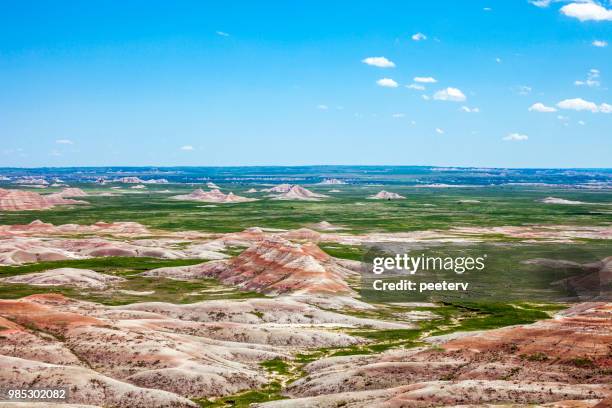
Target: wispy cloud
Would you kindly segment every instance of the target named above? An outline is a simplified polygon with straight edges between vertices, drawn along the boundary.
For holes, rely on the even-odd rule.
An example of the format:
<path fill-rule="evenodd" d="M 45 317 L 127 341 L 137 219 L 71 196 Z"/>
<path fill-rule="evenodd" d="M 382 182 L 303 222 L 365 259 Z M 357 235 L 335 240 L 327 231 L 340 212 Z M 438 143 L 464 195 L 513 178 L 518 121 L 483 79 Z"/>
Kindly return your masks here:
<path fill-rule="evenodd" d="M 592 43 L 592 45 L 599 48 L 603 48 L 608 46 L 608 44 L 606 41 L 600 40 L 594 40 Z"/>
<path fill-rule="evenodd" d="M 419 31 L 411 36 L 411 39 L 415 41 L 422 41 L 427 39 L 427 36 Z"/>
<path fill-rule="evenodd" d="M 543 103 L 539 102 L 535 103 L 528 108 L 529 111 L 540 112 L 544 113 L 555 112 L 557 111 L 557 109 L 553 107 L 544 105 Z"/>
<path fill-rule="evenodd" d="M 180 150 L 185 151 L 192 151 L 196 149 L 191 145 L 185 145 L 180 147 Z"/>
<path fill-rule="evenodd" d="M 404 118 L 406 116 L 405 113 L 395 113 L 391 115 L 393 118 Z"/>
<path fill-rule="evenodd" d="M 502 140 L 507 141 L 524 141 L 528 140 L 528 136 L 523 134 L 515 133 L 510 133 L 502 138 Z"/>
<path fill-rule="evenodd" d="M 361 62 L 368 65 L 383 68 L 392 68 L 396 66 L 395 63 L 385 57 L 366 57 L 368 58 L 364 58 Z"/>
<path fill-rule="evenodd" d="M 435 93 L 433 97 L 436 100 L 446 101 L 461 102 L 467 99 L 464 93 L 458 88 L 448 87 L 448 88 L 440 90 Z"/>
<path fill-rule="evenodd" d="M 322 104 L 320 104 L 316 106 L 317 109 L 322 110 L 327 110 L 329 109 L 328 105 Z"/>
<path fill-rule="evenodd" d="M 577 80 L 573 83 L 577 86 L 579 86 L 598 87 L 600 84 L 599 80 L 600 75 L 600 71 L 596 69 L 590 69 L 588 73 L 587 72 L 587 76 L 586 80 Z"/>
<path fill-rule="evenodd" d="M 611 104 L 603 103 L 599 105 L 599 112 L 604 113 L 612 113 L 612 106 Z"/>
<path fill-rule="evenodd" d="M 68 139 L 58 139 L 54 142 L 58 144 L 62 144 L 71 145 L 75 143 L 72 140 Z"/>
<path fill-rule="evenodd" d="M 435 128 L 436 133 L 440 134 L 444 134 L 445 133 L 443 129 L 439 128 Z"/>
<path fill-rule="evenodd" d="M 377 84 L 382 87 L 392 88 L 396 88 L 399 86 L 397 82 L 390 78 L 383 78 L 376 81 Z"/>
<path fill-rule="evenodd" d="M 230 35 L 229 33 L 222 31 L 216 31 L 216 34 L 223 37 L 229 37 Z"/>
<path fill-rule="evenodd" d="M 529 95 L 531 93 L 532 89 L 530 86 L 524 85 L 520 85 L 514 88 L 514 89 L 517 94 L 525 96 L 525 95 Z"/>
<path fill-rule="evenodd" d="M 575 18 L 583 22 L 586 21 L 612 21 L 612 11 L 594 2 L 576 2 L 565 5 L 559 11 L 566 16 Z"/>
<path fill-rule="evenodd" d="M 423 85 L 417 84 L 410 84 L 405 86 L 407 87 L 405 88 L 422 91 L 426 89 L 425 88 Z"/>
<path fill-rule="evenodd" d="M 415 77 L 413 78 L 414 82 L 423 83 L 436 83 L 437 81 L 436 79 L 430 76 L 431 77 Z"/>
<path fill-rule="evenodd" d="M 531 4 L 537 7 L 544 8 L 549 6 L 551 2 L 551 0 L 534 0 L 530 1 Z"/>
<path fill-rule="evenodd" d="M 468 113 L 476 113 L 480 112 L 478 107 L 473 107 L 471 108 L 467 106 L 463 106 L 459 109 L 462 111 Z"/>

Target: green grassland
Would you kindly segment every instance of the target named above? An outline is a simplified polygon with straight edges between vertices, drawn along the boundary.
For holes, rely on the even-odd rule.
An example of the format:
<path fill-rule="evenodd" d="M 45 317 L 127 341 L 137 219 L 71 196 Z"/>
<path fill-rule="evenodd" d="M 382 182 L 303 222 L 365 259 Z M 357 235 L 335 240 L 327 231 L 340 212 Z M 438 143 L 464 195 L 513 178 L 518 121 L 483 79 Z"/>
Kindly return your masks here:
<path fill-rule="evenodd" d="M 261 185 L 222 185 L 223 190 L 260 198 L 255 202 L 209 206 L 205 203 L 173 200 L 168 197 L 185 193 L 197 188 L 175 185 L 151 186 L 145 191 L 131 192 L 112 197 L 85 197 L 91 205 L 60 207 L 44 211 L 0 212 L 0 224 L 28 223 L 36 219 L 57 224 L 73 223 L 90 224 L 99 221 L 136 221 L 153 228 L 172 230 L 194 230 L 216 232 L 232 232 L 255 226 L 290 229 L 306 226 L 323 220 L 347 227 L 350 234 L 374 231 L 408 231 L 432 229 L 444 229 L 460 226 L 488 226 L 542 224 L 609 225 L 612 221 L 612 192 L 606 191 L 557 190 L 546 188 L 488 187 L 450 188 L 419 188 L 400 186 L 367 186 L 353 185 L 331 186 L 307 186 L 314 191 L 331 195 L 328 199 L 316 202 L 270 200 L 265 193 L 244 194 L 251 187 L 261 188 Z M 367 200 L 368 196 L 384 188 L 407 196 L 406 200 L 389 201 Z M 544 204 L 536 201 L 548 196 L 587 202 L 594 205 L 562 205 Z M 87 186 L 80 186 L 89 192 L 113 191 Z M 481 203 L 461 203 L 461 200 L 477 200 Z M 333 188 L 339 189 L 341 193 L 328 193 Z M 168 188 L 172 193 L 158 192 Z"/>

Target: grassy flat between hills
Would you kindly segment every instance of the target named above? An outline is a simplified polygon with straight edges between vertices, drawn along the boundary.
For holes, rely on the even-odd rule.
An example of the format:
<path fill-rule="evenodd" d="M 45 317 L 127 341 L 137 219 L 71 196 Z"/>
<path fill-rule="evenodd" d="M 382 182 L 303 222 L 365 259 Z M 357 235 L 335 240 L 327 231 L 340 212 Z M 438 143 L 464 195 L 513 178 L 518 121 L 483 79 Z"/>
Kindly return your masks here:
<path fill-rule="evenodd" d="M 169 199 L 173 195 L 186 193 L 196 188 L 176 185 L 150 187 L 146 190 L 131 191 L 112 197 L 84 197 L 91 205 L 60 207 L 44 211 L 0 212 L 0 224 L 25 224 L 37 219 L 55 224 L 77 223 L 90 224 L 99 221 L 136 221 L 149 227 L 170 230 L 192 230 L 216 232 L 232 232 L 255 226 L 290 229 L 299 228 L 324 220 L 348 228 L 343 232 L 358 233 L 378 231 L 396 232 L 447 228 L 462 226 L 489 226 L 538 224 L 561 225 L 611 225 L 612 211 L 608 204 L 612 202 L 612 193 L 604 191 L 562 190 L 546 188 L 478 187 L 454 188 L 419 188 L 400 186 L 364 186 L 354 185 L 332 186 L 306 186 L 313 191 L 329 195 L 329 198 L 317 202 L 271 200 L 266 193 L 246 194 L 249 188 L 262 185 L 222 185 L 223 191 L 258 198 L 259 201 L 235 204 L 211 204 Z M 405 195 L 405 200 L 380 201 L 366 198 L 383 189 Z M 549 196 L 588 203 L 583 205 L 544 204 L 538 201 Z M 88 192 L 114 191 L 107 188 L 103 190 L 82 186 Z M 336 188 L 339 192 L 329 193 Z M 172 192 L 160 192 L 167 189 Z"/>

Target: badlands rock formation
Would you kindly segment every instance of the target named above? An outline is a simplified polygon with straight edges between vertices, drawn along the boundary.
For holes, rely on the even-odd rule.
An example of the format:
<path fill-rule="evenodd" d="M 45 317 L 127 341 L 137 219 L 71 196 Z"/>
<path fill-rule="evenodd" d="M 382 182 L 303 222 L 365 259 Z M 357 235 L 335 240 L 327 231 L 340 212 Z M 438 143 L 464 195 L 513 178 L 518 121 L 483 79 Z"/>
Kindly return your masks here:
<path fill-rule="evenodd" d="M 553 197 L 547 197 L 539 201 L 546 204 L 554 204 L 571 205 L 575 205 L 588 204 L 580 201 L 576 201 Z"/>
<path fill-rule="evenodd" d="M 72 268 L 57 268 L 38 273 L 33 273 L 13 276 L 1 279 L 3 282 L 27 284 L 38 286 L 70 286 L 102 290 L 115 283 L 122 282 L 126 280 L 120 277 L 99 273 L 92 270 Z"/>
<path fill-rule="evenodd" d="M 330 179 L 325 179 L 318 184 L 327 185 L 339 185 L 348 184 L 344 181 L 336 178 L 328 178 Z"/>
<path fill-rule="evenodd" d="M 144 183 L 144 180 L 143 180 L 138 177 L 123 177 L 114 180 L 112 181 L 116 182 L 128 184 L 137 184 Z"/>
<path fill-rule="evenodd" d="M 183 195 L 179 195 L 170 197 L 170 198 L 178 200 L 199 201 L 203 202 L 216 203 L 238 203 L 245 202 L 256 201 L 256 199 L 239 196 L 232 193 L 225 194 L 218 189 L 214 189 L 210 191 L 206 192 L 201 189 L 197 189 L 191 193 Z"/>
<path fill-rule="evenodd" d="M 101 221 L 90 225 L 66 224 L 56 226 L 52 224 L 43 222 L 39 220 L 35 220 L 28 224 L 16 225 L 0 225 L 0 237 L 11 236 L 28 236 L 39 235 L 43 236 L 56 235 L 68 235 L 72 234 L 87 235 L 137 236 L 150 235 L 151 233 L 146 227 L 141 224 L 134 222 L 117 222 L 107 223 Z"/>
<path fill-rule="evenodd" d="M 327 329 L 331 326 L 394 328 L 405 328 L 409 325 L 362 319 L 326 311 L 296 301 L 277 299 L 253 299 L 245 301 L 215 301 L 181 305 L 162 303 L 140 303 L 117 307 L 106 307 L 94 303 L 72 300 L 59 295 L 35 295 L 16 300 L 0 300 L 0 387 L 50 387 L 59 384 L 71 384 L 69 402 L 114 407 L 195 407 L 186 397 L 210 397 L 233 394 L 262 386 L 269 381 L 259 363 L 271 359 L 289 359 L 292 352 L 312 348 L 345 346 L 362 343 L 366 340 Z"/>
<path fill-rule="evenodd" d="M 115 256 L 132 257 L 150 257 L 168 259 L 183 259 L 188 258 L 211 259 L 221 259 L 228 258 L 225 254 L 212 250 L 210 246 L 205 244 L 195 244 L 182 248 L 175 245 L 183 241 L 174 239 L 140 240 L 132 242 L 99 238 L 46 238 L 17 236 L 12 238 L 0 239 L 0 265 L 16 265 L 35 262 Z"/>
<path fill-rule="evenodd" d="M 334 231 L 346 229 L 347 228 L 339 226 L 329 223 L 330 222 L 324 220 L 318 223 L 312 225 L 313 228 L 320 231 Z"/>
<path fill-rule="evenodd" d="M 52 194 L 61 197 L 67 198 L 76 197 L 84 197 L 89 195 L 86 192 L 79 188 L 64 188 L 61 192 Z"/>
<path fill-rule="evenodd" d="M 246 289 L 268 294 L 325 294 L 337 296 L 354 294 L 345 281 L 347 277 L 356 273 L 343 266 L 312 243 L 300 245 L 286 240 L 280 237 L 270 237 L 256 243 L 236 257 L 227 261 L 216 261 L 192 266 L 164 268 L 143 272 L 144 276 L 162 276 L 177 279 L 191 279 L 203 277 L 216 277 L 226 284 L 237 285 Z"/>
<path fill-rule="evenodd" d="M 20 190 L 6 189 L 0 189 L 0 211 L 40 210 L 53 208 L 54 206 L 61 205 L 84 204 L 88 204 L 84 201 L 69 199 L 57 194 L 43 195 L 33 192 Z"/>
<path fill-rule="evenodd" d="M 280 184 L 275 186 L 271 188 L 263 189 L 261 189 L 261 192 L 280 193 L 285 193 L 289 191 L 293 185 L 284 183 L 285 184 Z"/>
<path fill-rule="evenodd" d="M 163 178 L 159 179 L 152 179 L 144 180 L 138 177 L 130 176 L 126 177 L 124 177 L 112 180 L 114 182 L 122 183 L 127 184 L 168 184 L 169 182 L 168 180 Z M 106 182 L 106 180 L 102 179 L 103 182 Z"/>
<path fill-rule="evenodd" d="M 275 195 L 273 199 L 278 200 L 291 200 L 314 201 L 318 201 L 319 199 L 329 197 L 326 195 L 315 193 L 298 185 L 292 185 L 289 190 L 281 194 Z"/>
<path fill-rule="evenodd" d="M 405 197 L 393 192 L 388 192 L 384 190 L 381 190 L 381 191 L 374 195 L 368 197 L 369 199 L 388 200 L 401 199 L 405 199 Z"/>
<path fill-rule="evenodd" d="M 610 345 L 612 341 L 612 303 L 584 303 L 561 313 L 555 318 L 529 325 L 430 339 L 439 345 L 437 349 L 423 348 L 390 351 L 377 355 L 359 355 L 322 359 L 306 366 L 307 376 L 292 383 L 287 390 L 288 395 L 299 399 L 267 403 L 265 407 L 335 407 L 341 405 L 347 407 L 379 406 L 386 407 L 418 407 L 516 403 L 523 404 L 545 403 L 568 400 L 588 400 L 591 407 L 600 400 L 612 397 L 612 374 L 610 370 Z"/>

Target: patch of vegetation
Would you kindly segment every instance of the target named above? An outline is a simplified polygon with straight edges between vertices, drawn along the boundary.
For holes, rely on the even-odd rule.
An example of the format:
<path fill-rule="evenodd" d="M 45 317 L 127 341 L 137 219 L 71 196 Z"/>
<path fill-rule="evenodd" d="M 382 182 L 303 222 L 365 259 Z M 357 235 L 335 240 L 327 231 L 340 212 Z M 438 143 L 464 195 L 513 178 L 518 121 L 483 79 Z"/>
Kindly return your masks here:
<path fill-rule="evenodd" d="M 474 312 L 473 316 L 460 320 L 459 324 L 450 331 L 466 331 L 485 330 L 520 324 L 529 324 L 550 317 L 547 313 L 541 310 L 521 307 L 520 309 L 512 304 L 500 303 L 458 303 L 457 307 L 466 309 Z"/>
<path fill-rule="evenodd" d="M 380 342 L 381 341 L 413 340 L 417 339 L 421 333 L 421 330 L 417 329 L 393 329 L 389 330 L 381 330 L 369 331 L 357 330 L 349 331 L 348 334 L 363 337 Z"/>
<path fill-rule="evenodd" d="M 246 408 L 255 403 L 261 403 L 287 398 L 280 394 L 282 388 L 280 383 L 276 382 L 273 382 L 260 389 L 249 391 L 235 395 L 213 399 L 193 399 L 201 408 L 219 408 L 223 407 L 242 408 Z"/>
<path fill-rule="evenodd" d="M 275 359 L 268 360 L 260 363 L 260 365 L 270 372 L 280 375 L 290 375 L 290 366 L 287 362 L 280 358 L 273 358 Z"/>
<path fill-rule="evenodd" d="M 571 363 L 577 367 L 584 368 L 595 368 L 595 364 L 591 359 L 584 357 L 578 357 L 571 360 Z"/>
<path fill-rule="evenodd" d="M 525 355 L 520 357 L 523 358 L 527 360 L 527 361 L 536 362 L 541 362 L 546 361 L 550 358 L 547 355 L 541 352 Z"/>
<path fill-rule="evenodd" d="M 361 246 L 357 246 L 347 245 L 333 243 L 322 243 L 318 245 L 321 249 L 329 255 L 338 258 L 360 261 L 362 260 L 365 252 Z"/>

